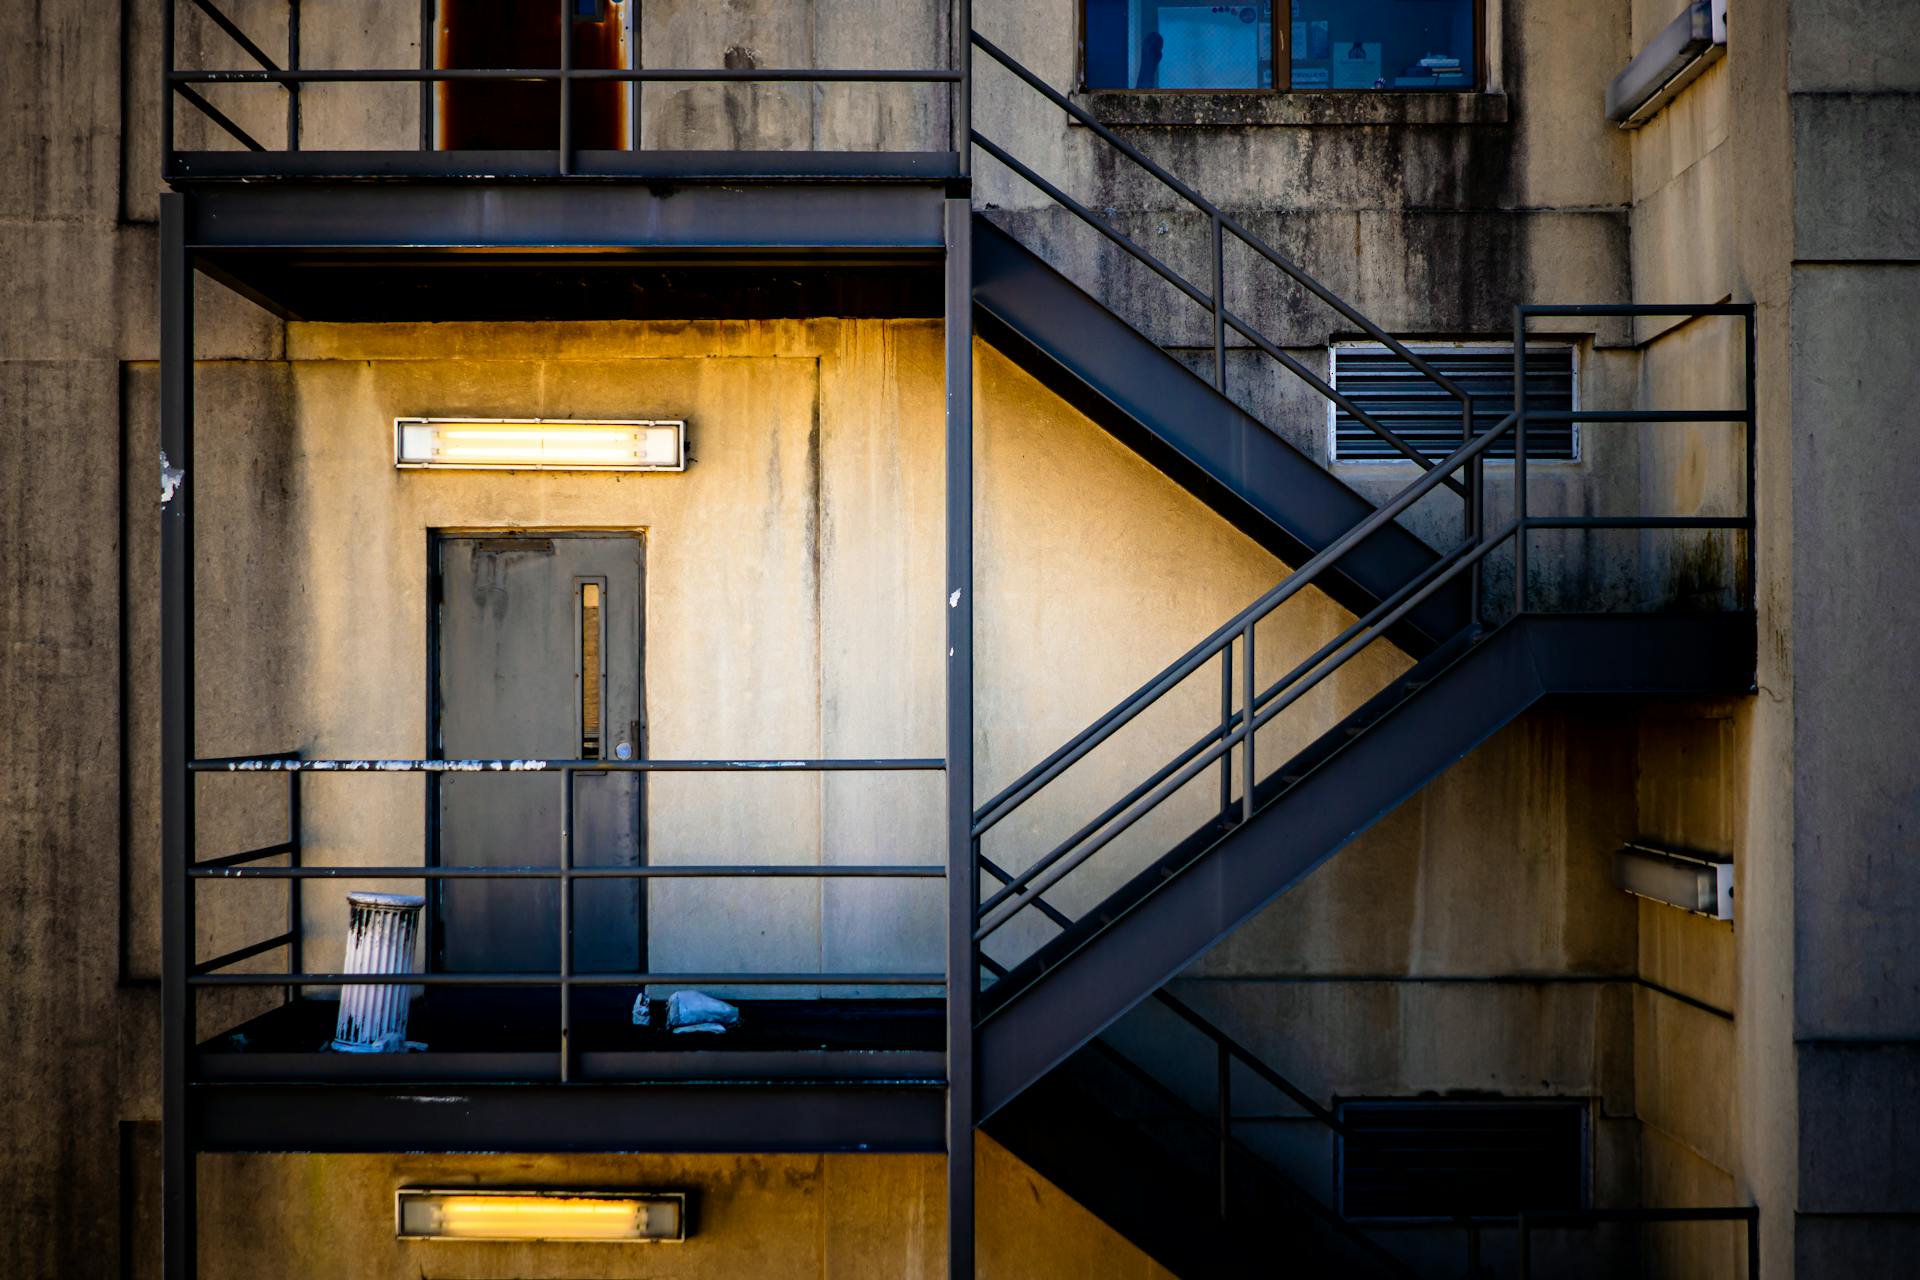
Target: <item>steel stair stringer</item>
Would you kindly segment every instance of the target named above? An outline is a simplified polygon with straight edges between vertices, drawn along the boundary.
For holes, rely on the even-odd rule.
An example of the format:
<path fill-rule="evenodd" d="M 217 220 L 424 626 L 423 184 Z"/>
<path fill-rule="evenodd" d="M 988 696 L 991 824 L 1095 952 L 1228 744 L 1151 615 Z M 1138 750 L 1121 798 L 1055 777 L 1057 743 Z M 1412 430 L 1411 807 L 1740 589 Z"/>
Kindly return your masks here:
<path fill-rule="evenodd" d="M 973 293 L 976 327 L 981 338 L 1260 545 L 1289 564 L 1299 564 L 1374 513 L 1374 505 L 1289 444 L 981 214 L 973 215 Z M 1358 615 L 1438 561 L 1435 551 L 1399 524 L 1391 524 L 1341 559 L 1317 585 Z M 1467 586 L 1463 579 L 1426 601 L 1389 635 L 1404 651 L 1419 657 L 1467 624 Z"/>
<path fill-rule="evenodd" d="M 1203 827 L 983 993 L 978 1039 L 979 1115 L 987 1118 L 1188 966 L 1218 941 L 1535 703 L 1550 695 L 1703 696 L 1750 692 L 1756 643 L 1752 613 L 1720 615 L 1526 615 L 1484 635 L 1461 636 L 1422 662 L 1260 784 L 1251 822 Z"/>

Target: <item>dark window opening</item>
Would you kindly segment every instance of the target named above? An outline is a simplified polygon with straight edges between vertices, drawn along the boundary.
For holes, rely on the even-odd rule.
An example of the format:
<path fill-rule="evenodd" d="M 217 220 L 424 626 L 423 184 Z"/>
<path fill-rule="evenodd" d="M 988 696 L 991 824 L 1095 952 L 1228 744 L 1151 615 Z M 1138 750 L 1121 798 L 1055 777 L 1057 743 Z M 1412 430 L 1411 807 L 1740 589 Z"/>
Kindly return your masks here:
<path fill-rule="evenodd" d="M 558 68 L 561 63 L 561 9 L 553 0 L 438 0 L 435 61 L 436 69 L 511 69 Z M 550 150 L 559 146 L 560 84 L 552 81 L 495 81 L 442 82 L 436 88 L 437 146 L 447 150 L 527 149 Z M 572 64 L 575 69 L 624 69 L 630 66 L 630 12 L 636 0 L 570 0 Z M 624 149 L 628 144 L 632 89 L 622 81 L 574 83 L 571 98 L 571 139 L 575 149 Z"/>
<path fill-rule="evenodd" d="M 1351 1218 L 1452 1218 L 1462 1216 L 1506 1217 L 1523 1213 L 1575 1211 L 1586 1207 L 1588 1196 L 1588 1108 L 1585 1102 L 1541 1102 L 1392 1101 L 1345 1102 L 1338 1110 L 1346 1131 L 1339 1148 L 1340 1213 Z"/>
<path fill-rule="evenodd" d="M 1463 444 L 1460 402 L 1406 360 L 1380 344 L 1356 343 L 1333 346 L 1331 383 L 1361 409 L 1431 460 L 1443 459 Z M 1408 343 L 1409 349 L 1472 397 L 1476 435 L 1498 426 L 1515 408 L 1512 346 L 1499 344 L 1447 345 Z M 1526 387 L 1528 410 L 1571 412 L 1577 405 L 1575 349 L 1569 344 L 1528 344 Z M 1337 462 L 1403 461 L 1406 457 L 1379 435 L 1339 407 L 1329 406 L 1332 424 L 1332 459 Z M 1578 460 L 1578 431 L 1573 422 L 1543 422 L 1530 419 L 1527 430 L 1528 462 L 1569 462 Z M 1490 445 L 1485 458 L 1512 461 L 1515 450 L 1512 432 Z"/>
<path fill-rule="evenodd" d="M 1187 0 L 1083 0 L 1084 85 L 1093 90 L 1283 90 L 1395 91 L 1472 89 L 1477 85 L 1483 0 L 1266 0 L 1237 4 L 1192 3 Z"/>

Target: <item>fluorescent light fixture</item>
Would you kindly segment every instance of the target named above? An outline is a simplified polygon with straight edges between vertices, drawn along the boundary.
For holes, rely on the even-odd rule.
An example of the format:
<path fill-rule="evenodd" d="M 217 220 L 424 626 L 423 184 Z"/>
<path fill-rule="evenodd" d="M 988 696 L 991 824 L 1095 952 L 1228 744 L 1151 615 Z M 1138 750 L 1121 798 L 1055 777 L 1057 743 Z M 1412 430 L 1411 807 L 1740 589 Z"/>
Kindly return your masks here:
<path fill-rule="evenodd" d="M 1610 83 L 1605 94 L 1606 118 L 1625 129 L 1640 127 L 1725 53 L 1727 45 L 1727 0 L 1691 0 L 1684 10 L 1649 42 Z"/>
<path fill-rule="evenodd" d="M 442 1190 L 403 1188 L 396 1192 L 397 1237 L 404 1239 L 492 1241 L 623 1242 L 645 1243 L 680 1242 L 686 1238 L 687 1195 L 679 1192 L 612 1192 L 577 1190 L 522 1190 L 488 1189 Z"/>
<path fill-rule="evenodd" d="M 684 420 L 581 420 L 430 418 L 396 418 L 395 423 L 395 461 L 398 468 L 602 471 L 685 471 L 688 462 Z"/>
<path fill-rule="evenodd" d="M 1614 883 L 1626 892 L 1719 920 L 1733 920 L 1733 865 L 1728 859 L 1629 844 L 1615 851 L 1613 862 Z"/>

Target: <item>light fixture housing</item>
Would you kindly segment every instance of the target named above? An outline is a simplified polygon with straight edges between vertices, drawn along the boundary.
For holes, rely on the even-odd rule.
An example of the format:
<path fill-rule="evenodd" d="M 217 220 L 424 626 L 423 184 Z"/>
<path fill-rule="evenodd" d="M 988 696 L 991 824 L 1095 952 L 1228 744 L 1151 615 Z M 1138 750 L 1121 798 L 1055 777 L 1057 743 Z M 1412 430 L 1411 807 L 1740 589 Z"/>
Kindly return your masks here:
<path fill-rule="evenodd" d="M 1613 876 L 1616 885 L 1624 891 L 1717 920 L 1732 921 L 1734 906 L 1733 865 L 1728 858 L 1662 849 L 1631 843 L 1615 851 L 1613 858 Z"/>
<path fill-rule="evenodd" d="M 1610 83 L 1605 94 L 1606 118 L 1625 130 L 1641 127 L 1724 54 L 1727 47 L 1727 0 L 1691 0 L 1673 22 L 1652 37 L 1647 44 Z"/>
<path fill-rule="evenodd" d="M 571 420 L 396 417 L 395 422 L 395 465 L 402 469 L 452 469 L 627 472 L 684 471 L 689 463 L 685 420 Z"/>
<path fill-rule="evenodd" d="M 456 1189 L 400 1188 L 396 1193 L 396 1233 L 399 1239 L 520 1242 L 677 1243 L 687 1239 L 688 1196 L 683 1192 L 470 1188 Z"/>

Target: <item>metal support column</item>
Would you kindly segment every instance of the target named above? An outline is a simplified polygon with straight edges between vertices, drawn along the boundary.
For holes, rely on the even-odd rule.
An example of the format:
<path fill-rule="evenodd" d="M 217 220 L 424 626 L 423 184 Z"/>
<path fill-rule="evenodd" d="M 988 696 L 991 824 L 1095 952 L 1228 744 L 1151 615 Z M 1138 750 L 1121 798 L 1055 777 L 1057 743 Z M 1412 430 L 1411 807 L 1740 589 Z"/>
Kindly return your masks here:
<path fill-rule="evenodd" d="M 163 1274 L 170 1280 L 191 1280 L 196 1266 L 196 1203 L 190 1103 L 186 1078 L 196 1030 L 189 979 L 195 937 L 194 904 L 187 868 L 194 854 L 194 780 L 189 770 L 194 741 L 193 517 L 193 280 L 184 238 L 186 196 L 166 193 L 160 197 L 161 398 L 160 515 L 161 610 L 163 1130 L 162 1203 Z"/>
<path fill-rule="evenodd" d="M 947 927 L 947 1030 L 948 1273 L 950 1280 L 966 1280 L 974 1275 L 974 1002 L 979 978 L 973 939 L 978 899 L 976 846 L 973 834 L 973 568 L 971 200 L 965 196 L 945 200 L 946 274 L 945 335 L 946 421 L 946 597 L 947 627 L 946 730 L 948 918 Z"/>

